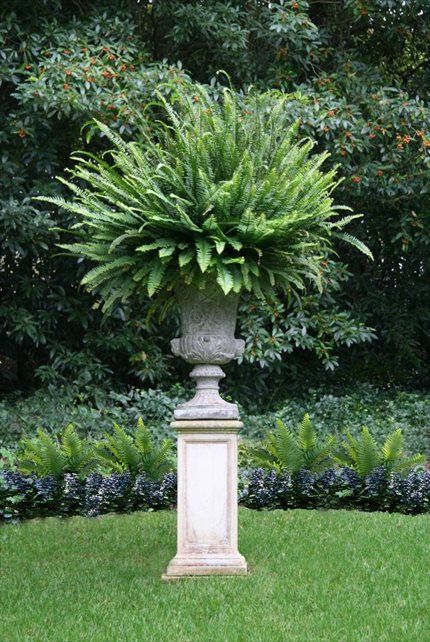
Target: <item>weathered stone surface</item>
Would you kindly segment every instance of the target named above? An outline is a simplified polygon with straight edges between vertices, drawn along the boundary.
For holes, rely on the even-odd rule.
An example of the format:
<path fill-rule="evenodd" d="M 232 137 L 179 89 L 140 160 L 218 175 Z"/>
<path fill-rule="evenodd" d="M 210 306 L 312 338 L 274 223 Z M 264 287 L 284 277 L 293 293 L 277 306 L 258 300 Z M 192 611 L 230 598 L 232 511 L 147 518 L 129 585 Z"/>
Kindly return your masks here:
<path fill-rule="evenodd" d="M 180 312 L 182 337 L 172 340 L 171 345 L 173 353 L 191 364 L 207 364 L 222 365 L 241 355 L 244 350 L 244 341 L 234 337 L 239 296 L 235 294 L 224 295 L 218 286 L 200 290 L 190 286 L 184 286 L 176 290 L 176 297 Z"/>
<path fill-rule="evenodd" d="M 242 426 L 236 404 L 227 403 L 219 395 L 219 380 L 225 376 L 220 366 L 243 353 L 244 341 L 234 338 L 238 300 L 238 295 L 224 296 L 217 286 L 201 291 L 185 286 L 176 292 L 180 311 L 182 336 L 172 341 L 172 352 L 195 366 L 190 375 L 196 382 L 196 393 L 193 399 L 175 408 L 173 426 L 178 432 L 178 552 L 168 566 L 163 579 L 170 580 L 188 576 L 247 574 L 247 563 L 237 548 L 237 432 Z"/>
<path fill-rule="evenodd" d="M 238 552 L 237 535 L 237 432 L 243 425 L 238 421 L 178 421 L 171 424 L 178 432 L 178 544 L 177 553 L 168 566 L 162 578 L 166 580 L 189 576 L 214 575 L 234 575 L 247 573 L 247 565 L 243 556 Z"/>
<path fill-rule="evenodd" d="M 219 380 L 225 376 L 219 365 L 224 364 L 243 353 L 244 341 L 234 337 L 239 296 L 235 294 L 224 295 L 216 285 L 202 290 L 186 285 L 176 290 L 176 296 L 180 312 L 182 336 L 171 341 L 172 352 L 195 366 L 190 375 L 196 382 L 196 393 L 193 399 L 177 407 L 174 413 L 175 419 L 239 419 L 239 414 L 236 404 L 226 402 L 219 396 Z"/>
<path fill-rule="evenodd" d="M 238 409 L 236 404 L 227 402 L 220 397 L 219 392 L 219 380 L 226 376 L 221 368 L 215 365 L 196 365 L 189 376 L 196 381 L 196 395 L 189 401 L 181 404 L 175 409 L 174 414 L 175 419 L 239 419 Z"/>

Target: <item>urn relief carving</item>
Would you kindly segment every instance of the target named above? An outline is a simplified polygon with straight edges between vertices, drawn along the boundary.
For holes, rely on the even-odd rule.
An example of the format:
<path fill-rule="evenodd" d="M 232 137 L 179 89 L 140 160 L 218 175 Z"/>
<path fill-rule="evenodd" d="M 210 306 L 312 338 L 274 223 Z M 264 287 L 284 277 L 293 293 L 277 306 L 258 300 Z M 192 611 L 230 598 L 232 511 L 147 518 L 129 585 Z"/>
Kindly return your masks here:
<path fill-rule="evenodd" d="M 194 366 L 190 375 L 196 382 L 196 393 L 193 399 L 177 407 L 174 414 L 175 419 L 239 419 L 237 404 L 228 403 L 219 396 L 218 381 L 225 376 L 220 366 L 241 355 L 244 350 L 244 341 L 234 337 L 239 296 L 235 294 L 224 295 L 218 286 L 214 285 L 201 290 L 191 286 L 184 285 L 175 291 L 180 314 L 182 336 L 171 341 L 172 352 Z"/>

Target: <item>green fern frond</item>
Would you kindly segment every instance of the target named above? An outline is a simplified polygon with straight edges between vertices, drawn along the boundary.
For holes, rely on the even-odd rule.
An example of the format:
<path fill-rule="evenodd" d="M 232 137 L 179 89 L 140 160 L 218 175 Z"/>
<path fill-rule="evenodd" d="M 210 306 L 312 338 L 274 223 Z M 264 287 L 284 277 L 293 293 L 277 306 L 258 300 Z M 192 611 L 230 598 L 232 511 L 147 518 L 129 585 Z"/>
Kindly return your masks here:
<path fill-rule="evenodd" d="M 312 140 L 297 140 L 298 124 L 290 125 L 289 97 L 270 92 L 242 97 L 225 88 L 216 102 L 203 87 L 195 83 L 193 90 L 198 97 L 196 102 L 187 93 L 175 92 L 175 106 L 159 95 L 159 107 L 163 115 L 153 138 L 143 131 L 140 140 L 128 143 L 104 124 L 96 121 L 99 130 L 110 142 L 113 148 L 102 157 L 82 152 L 73 155 L 74 165 L 70 172 L 71 180 L 60 179 L 71 192 L 72 198 L 44 197 L 39 199 L 69 211 L 74 218 L 70 231 L 76 236 L 76 242 L 60 244 L 61 249 L 92 261 L 93 267 L 83 278 L 84 285 L 103 299 L 103 311 L 131 298 L 158 297 L 186 283 L 198 282 L 200 288 L 216 282 L 225 295 L 245 289 L 260 297 L 281 289 L 289 296 L 300 294 L 309 283 L 320 283 L 320 257 L 331 252 L 335 238 L 340 238 L 371 258 L 371 253 L 361 241 L 341 230 L 359 215 L 351 214 L 339 219 L 340 206 L 334 204 L 332 194 L 337 184 L 336 169 L 322 171 L 328 153 L 314 154 Z M 253 113 L 244 119 L 243 106 Z"/>
<path fill-rule="evenodd" d="M 306 413 L 299 427 L 298 440 L 300 447 L 304 452 L 308 452 L 312 451 L 316 448 L 317 444 L 317 437 L 310 418 L 310 414 Z"/>
<path fill-rule="evenodd" d="M 340 239 L 353 246 L 372 260 L 374 258 L 372 253 L 368 247 L 361 241 L 355 237 L 348 233 L 336 233 L 335 236 Z"/>

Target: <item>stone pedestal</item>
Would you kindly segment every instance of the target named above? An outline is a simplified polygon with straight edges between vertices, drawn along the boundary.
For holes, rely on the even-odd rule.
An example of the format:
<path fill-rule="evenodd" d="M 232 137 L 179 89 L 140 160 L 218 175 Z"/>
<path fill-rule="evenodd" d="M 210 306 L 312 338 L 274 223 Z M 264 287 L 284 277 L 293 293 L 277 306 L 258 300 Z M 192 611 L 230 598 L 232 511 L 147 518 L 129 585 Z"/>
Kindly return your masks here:
<path fill-rule="evenodd" d="M 237 544 L 237 432 L 242 426 L 241 422 L 236 420 L 199 420 L 174 421 L 171 425 L 178 433 L 178 515 L 177 554 L 170 562 L 162 579 L 167 580 L 187 576 L 247 574 L 247 565 L 243 556 L 239 554 Z"/>

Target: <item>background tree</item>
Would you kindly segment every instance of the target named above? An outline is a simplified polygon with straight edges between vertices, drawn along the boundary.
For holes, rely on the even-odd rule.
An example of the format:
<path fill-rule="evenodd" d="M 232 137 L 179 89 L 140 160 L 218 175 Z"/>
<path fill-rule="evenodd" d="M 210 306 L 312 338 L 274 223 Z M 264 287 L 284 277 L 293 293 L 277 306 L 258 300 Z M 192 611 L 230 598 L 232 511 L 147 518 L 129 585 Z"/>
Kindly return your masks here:
<path fill-rule="evenodd" d="M 340 363 L 336 377 L 425 381 L 430 345 L 429 213 L 430 111 L 427 100 L 430 83 L 430 2 L 383 0 L 265 2 L 261 0 L 226 2 L 157 0 L 136 2 L 39 0 L 32 3 L 16 0 L 0 8 L 0 135 L 2 164 L 0 202 L 0 384 L 4 389 L 27 386 L 39 381 L 75 380 L 82 385 L 105 380 L 114 372 L 116 382 L 164 381 L 173 370 L 167 342 L 177 323 L 173 316 L 161 336 L 147 310 L 133 311 L 120 305 L 105 319 L 91 298 L 77 286 L 86 266 L 57 253 L 55 227 L 70 225 L 69 215 L 31 201 L 36 194 L 59 194 L 54 175 L 63 173 L 73 149 L 101 150 L 105 142 L 82 125 L 94 116 L 131 138 L 136 122 L 160 85 L 167 96 L 174 86 L 197 80 L 208 83 L 215 97 L 218 90 L 217 70 L 225 68 L 238 90 L 252 83 L 261 89 L 276 88 L 288 92 L 299 90 L 308 102 L 296 99 L 290 103 L 291 121 L 300 117 L 302 132 L 317 139 L 319 151 L 327 150 L 345 178 L 335 198 L 366 214 L 353 232 L 370 246 L 376 259 L 373 264 L 339 247 L 341 260 L 349 267 L 322 266 L 326 285 L 322 298 L 310 291 L 299 307 L 286 310 L 281 300 L 264 309 L 244 300 L 243 330 L 247 338 L 247 358 L 264 366 L 258 383 L 263 384 L 267 376 L 322 372 L 314 367 L 317 357 L 330 369 Z M 359 345 L 344 355 L 341 346 L 370 337 L 366 325 L 376 327 L 378 338 L 370 350 Z M 238 368 L 238 383 L 246 387 L 249 368 Z"/>

